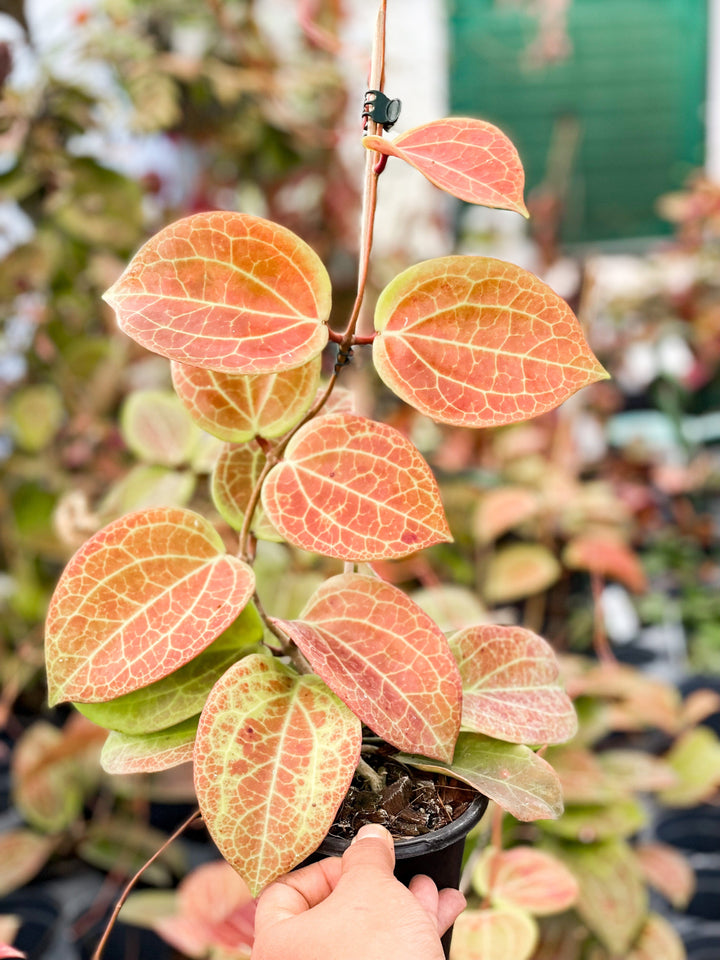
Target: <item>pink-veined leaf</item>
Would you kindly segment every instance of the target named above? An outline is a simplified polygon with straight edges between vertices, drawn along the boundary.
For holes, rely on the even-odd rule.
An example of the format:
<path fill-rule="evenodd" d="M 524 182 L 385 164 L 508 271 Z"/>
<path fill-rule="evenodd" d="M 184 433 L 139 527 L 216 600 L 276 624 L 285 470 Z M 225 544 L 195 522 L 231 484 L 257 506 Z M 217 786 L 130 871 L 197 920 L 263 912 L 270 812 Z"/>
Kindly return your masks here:
<path fill-rule="evenodd" d="M 479 734 L 461 732 L 458 738 L 452 762 L 445 764 L 418 755 L 400 754 L 400 760 L 420 769 L 449 775 L 470 785 L 493 801 L 517 819 L 523 821 L 560 817 L 563 811 L 563 800 L 559 779 L 550 765 L 527 746 L 495 740 Z"/>
<path fill-rule="evenodd" d="M 373 359 L 380 377 L 396 395 L 425 415 L 440 422 L 469 427 L 487 427 L 526 420 L 553 409 L 579 389 L 608 375 L 588 347 L 578 321 L 565 301 L 534 275 L 508 262 L 475 256 L 452 256 L 422 262 L 397 275 L 381 293 L 374 312 L 377 335 L 373 344 Z"/>
<path fill-rule="evenodd" d="M 647 578 L 638 557 L 632 549 L 614 534 L 589 533 L 578 536 L 569 541 L 563 553 L 563 562 L 572 569 L 582 569 L 619 582 L 635 593 L 643 593 L 647 588 Z"/>
<path fill-rule="evenodd" d="M 111 731 L 106 739 L 101 755 L 100 762 L 106 773 L 115 774 L 149 773 L 168 769 L 193 759 L 193 751 L 198 722 L 198 715 L 180 722 L 172 727 L 147 734 L 131 735 Z"/>
<path fill-rule="evenodd" d="M 559 860 L 547 852 L 527 846 L 518 846 L 508 850 L 502 850 L 492 847 L 487 848 L 473 871 L 472 884 L 475 891 L 481 897 L 490 896 L 494 905 L 510 905 L 527 911 L 536 916 L 544 916 L 561 912 L 572 906 L 578 896 L 578 884 L 570 870 Z"/>
<path fill-rule="evenodd" d="M 286 448 L 283 461 L 271 471 L 263 487 L 262 500 L 268 518 L 288 542 L 303 549 L 344 560 L 367 561 L 404 556 L 439 542 L 451 540 L 436 481 L 421 454 L 400 432 L 389 426 L 367 418 L 346 414 L 332 414 L 309 422 L 296 433 Z"/>
<path fill-rule="evenodd" d="M 554 555 L 541 543 L 524 543 L 518 542 L 501 547 L 493 553 L 488 563 L 483 592 L 485 600 L 491 604 L 501 604 L 513 602 L 544 591 L 556 583 L 561 574 L 561 567 Z"/>
<path fill-rule="evenodd" d="M 659 914 L 650 913 L 637 941 L 627 956 L 627 960 L 687 960 L 687 955 L 682 939 L 669 920 Z"/>
<path fill-rule="evenodd" d="M 216 508 L 225 521 L 234 529 L 238 530 L 242 529 L 248 505 L 254 488 L 266 463 L 266 456 L 255 442 L 243 444 L 225 444 L 214 466 L 211 481 L 211 495 Z M 281 542 L 282 538 L 267 518 L 263 507 L 259 502 L 254 510 L 251 530 L 258 539 Z"/>
<path fill-rule="evenodd" d="M 320 377 L 321 359 L 319 355 L 295 369 L 270 374 L 242 375 L 215 371 L 173 362 L 171 366 L 173 385 L 178 396 L 199 426 L 214 436 L 228 442 L 243 443 L 259 436 L 270 438 L 281 436 L 302 419 L 315 397 Z"/>
<path fill-rule="evenodd" d="M 112 699 L 149 684 L 174 671 L 205 649 L 240 613 L 255 589 L 252 568 L 225 552 L 221 538 L 208 521 L 194 512 L 177 508 L 155 508 L 130 514 L 108 525 L 78 550 L 65 568 L 51 600 L 46 627 L 46 658 L 50 704 L 66 700 L 93 702 Z"/>
<path fill-rule="evenodd" d="M 399 157 L 417 169 L 436 186 L 462 200 L 488 207 L 512 210 L 529 217 L 523 198 L 524 171 L 515 146 L 496 126 L 480 119 L 452 117 L 434 121 L 414 128 L 390 140 L 375 135 L 363 137 L 363 144 L 366 148 L 385 155 Z"/>
<path fill-rule="evenodd" d="M 618 799 L 625 794 L 625 789 L 609 782 L 608 777 L 596 754 L 585 748 L 573 745 L 568 747 L 551 748 L 546 752 L 546 757 L 559 777 L 562 787 L 564 799 L 567 804 L 580 804 L 607 803 Z"/>
<path fill-rule="evenodd" d="M 480 910 L 465 910 L 455 922 L 450 956 L 452 960 L 523 960 L 529 960 L 534 951 L 538 936 L 537 924 L 527 912 L 511 907 L 494 907 Z"/>
<path fill-rule="evenodd" d="M 255 651 L 263 636 L 263 624 L 252 602 L 247 604 L 239 616 L 211 645 L 178 670 L 147 686 L 109 701 L 98 703 L 75 704 L 78 710 L 94 723 L 111 730 L 134 736 L 161 731 L 200 713 L 211 688 L 228 667 L 247 653 Z"/>
<path fill-rule="evenodd" d="M 457 661 L 463 683 L 463 727 L 495 738 L 517 743 L 544 744 L 563 742 L 571 738 L 577 730 L 577 718 L 571 700 L 558 683 L 559 665 L 553 649 L 543 638 L 525 628 L 512 626 L 478 625 L 461 631 L 450 638 L 450 646 Z"/>
<path fill-rule="evenodd" d="M 458 670 L 445 638 L 437 625 L 399 589 L 380 580 L 356 574 L 343 574 L 326 580 L 310 599 L 297 621 L 275 621 L 296 643 L 315 670 L 335 693 L 379 736 L 399 749 L 449 761 L 459 732 L 461 705 L 461 683 Z"/>
<path fill-rule="evenodd" d="M 26 828 L 17 828 L 0 833 L 0 860 L 2 867 L 0 874 L 0 897 L 23 886 L 39 872 L 48 860 L 57 844 L 57 838 L 39 834 Z"/>
<path fill-rule="evenodd" d="M 686 856 L 674 847 L 658 842 L 647 842 L 638 845 L 635 850 L 640 866 L 647 881 L 666 898 L 678 910 L 684 910 L 695 891 L 696 880 L 695 873 Z"/>
<path fill-rule="evenodd" d="M 582 844 L 564 844 L 557 852 L 573 873 L 579 884 L 579 896 L 575 908 L 588 926 L 612 954 L 625 955 L 645 922 L 647 910 L 647 893 L 635 855 L 627 843 L 621 840 L 610 840 L 602 843 Z"/>
<path fill-rule="evenodd" d="M 360 755 L 361 722 L 315 675 L 298 675 L 274 658 L 253 654 L 231 667 L 216 684 L 201 715 L 195 751 L 194 769 L 196 792 L 206 826 L 225 859 L 242 875 L 254 896 L 269 882 L 292 868 L 317 848 L 328 830 L 351 781 Z"/>
<path fill-rule="evenodd" d="M 247 374 L 272 373 L 300 366 L 321 353 L 328 339 L 327 321 L 331 298 L 329 277 L 317 254 L 290 230 L 267 220 L 237 212 L 218 211 L 191 215 L 164 228 L 139 250 L 115 284 L 103 296 L 116 312 L 121 329 L 141 345 L 172 360 L 213 370 Z"/>

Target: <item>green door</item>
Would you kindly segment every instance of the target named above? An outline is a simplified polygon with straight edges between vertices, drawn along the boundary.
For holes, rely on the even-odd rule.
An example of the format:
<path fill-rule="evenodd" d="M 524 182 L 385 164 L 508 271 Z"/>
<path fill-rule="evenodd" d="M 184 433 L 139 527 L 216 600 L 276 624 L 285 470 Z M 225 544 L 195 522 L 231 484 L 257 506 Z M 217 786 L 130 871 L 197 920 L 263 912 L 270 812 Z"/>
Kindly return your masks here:
<path fill-rule="evenodd" d="M 540 67 L 532 66 L 526 53 L 537 31 L 537 21 L 515 4 L 490 0 L 448 0 L 451 44 L 451 101 L 453 114 L 478 116 L 496 123 L 514 140 L 525 166 L 529 190 L 544 181 L 548 171 L 568 168 L 564 238 L 568 242 L 649 236 L 666 230 L 655 214 L 655 203 L 660 194 L 679 187 L 704 161 L 704 110 L 706 67 L 707 0 L 573 0 L 569 13 L 570 56 L 561 63 Z"/>

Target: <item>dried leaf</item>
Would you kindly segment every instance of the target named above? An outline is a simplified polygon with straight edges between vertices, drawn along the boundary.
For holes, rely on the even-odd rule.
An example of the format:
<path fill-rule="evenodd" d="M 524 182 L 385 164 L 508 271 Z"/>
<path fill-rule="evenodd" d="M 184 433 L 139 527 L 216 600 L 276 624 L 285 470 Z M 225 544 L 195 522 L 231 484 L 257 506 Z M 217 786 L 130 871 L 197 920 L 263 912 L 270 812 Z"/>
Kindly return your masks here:
<path fill-rule="evenodd" d="M 516 149 L 510 140 L 495 126 L 479 119 L 454 117 L 434 121 L 417 127 L 389 140 L 374 135 L 363 137 L 363 144 L 366 148 L 386 155 L 399 157 L 420 171 L 432 183 L 461 200 L 489 207 L 513 210 L 527 217 L 528 212 L 523 200 L 524 171 Z"/>
<path fill-rule="evenodd" d="M 320 353 L 329 339 L 326 323 L 330 308 L 330 282 L 326 270 L 313 250 L 291 231 L 272 222 L 242 213 L 220 211 L 191 215 L 164 228 L 140 249 L 116 283 L 103 296 L 116 312 L 121 329 L 146 348 L 174 360 L 211 370 L 247 374 L 274 373 L 303 365 Z"/>
<path fill-rule="evenodd" d="M 524 821 L 559 817 L 563 811 L 562 793 L 559 780 L 549 764 L 527 746 L 507 743 L 476 734 L 461 732 L 458 738 L 452 763 L 445 764 L 415 755 L 401 754 L 400 760 L 420 769 L 450 775 L 472 786 L 519 820 Z"/>
<path fill-rule="evenodd" d="M 376 304 L 373 356 L 378 373 L 387 386 L 408 404 L 436 421 L 470 427 L 494 426 L 529 419 L 554 408 L 582 387 L 608 376 L 588 347 L 578 322 L 566 302 L 529 272 L 504 261 L 472 256 L 455 256 L 426 261 L 401 272 L 383 291 Z"/>
<path fill-rule="evenodd" d="M 547 852 L 525 846 L 519 846 L 508 850 L 500 850 L 490 847 L 485 850 L 472 875 L 472 884 L 475 891 L 481 898 L 490 895 L 493 905 L 518 907 L 538 917 L 561 912 L 572 906 L 578 896 L 578 884 L 570 870 L 559 860 Z"/>
<path fill-rule="evenodd" d="M 255 589 L 252 569 L 236 558 L 225 554 L 222 540 L 208 521 L 196 513 L 176 508 L 156 508 L 130 514 L 108 525 L 81 547 L 65 568 L 52 598 L 46 625 L 46 658 L 50 704 L 65 700 L 94 702 L 112 699 L 147 685 L 176 670 L 206 648 L 238 616 Z"/>
<path fill-rule="evenodd" d="M 459 730 L 461 705 L 461 679 L 446 639 L 436 624 L 399 589 L 378 579 L 352 574 L 344 574 L 326 580 L 311 598 L 297 621 L 275 621 L 296 643 L 314 669 L 357 716 L 379 736 L 399 749 L 450 761 Z"/>
<path fill-rule="evenodd" d="M 223 857 L 244 877 L 253 895 L 278 876 L 286 872 L 315 850 L 328 830 L 351 781 L 360 754 L 361 722 L 315 675 L 300 676 L 274 658 L 253 654 L 231 667 L 214 687 L 202 712 L 195 749 L 195 786 L 204 820 Z"/>
<path fill-rule="evenodd" d="M 559 579 L 561 572 L 560 565 L 552 553 L 545 547 L 539 544 L 523 543 L 516 543 L 501 548 L 494 552 L 489 560 L 484 587 L 484 597 L 489 604 L 501 604 L 513 602 L 547 590 Z"/>
<path fill-rule="evenodd" d="M 365 561 L 401 557 L 436 543 L 451 540 L 436 481 L 421 454 L 400 432 L 382 423 L 350 414 L 333 414 L 309 422 L 296 433 L 286 448 L 283 461 L 271 471 L 263 487 L 262 500 L 268 518 L 288 542 L 303 549 L 346 560 Z"/>
<path fill-rule="evenodd" d="M 243 443 L 259 436 L 270 438 L 281 436 L 302 419 L 315 397 L 320 377 L 321 359 L 319 355 L 296 369 L 276 373 L 245 376 L 218 372 L 175 362 L 171 364 L 173 384 L 180 399 L 198 424 L 209 433 L 227 442 Z"/>
<path fill-rule="evenodd" d="M 535 744 L 558 743 L 570 739 L 577 730 L 577 718 L 571 701 L 558 682 L 559 667 L 554 651 L 545 640 L 527 629 L 510 626 L 482 625 L 468 628 L 450 638 L 450 645 L 459 667 L 463 683 L 463 726 L 468 729 L 510 742 Z"/>
<path fill-rule="evenodd" d="M 537 925 L 531 916 L 524 911 L 509 907 L 478 910 L 465 910 L 455 922 L 450 955 L 451 960 L 529 960 L 535 948 L 538 936 Z"/>

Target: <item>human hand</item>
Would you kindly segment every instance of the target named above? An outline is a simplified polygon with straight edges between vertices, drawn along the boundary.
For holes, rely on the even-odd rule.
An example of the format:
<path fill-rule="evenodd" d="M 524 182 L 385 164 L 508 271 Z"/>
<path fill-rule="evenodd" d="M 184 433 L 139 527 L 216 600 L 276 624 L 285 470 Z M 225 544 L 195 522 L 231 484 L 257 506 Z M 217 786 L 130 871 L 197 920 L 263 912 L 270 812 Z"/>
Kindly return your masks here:
<path fill-rule="evenodd" d="M 394 846 L 390 833 L 378 824 L 362 827 L 342 858 L 331 857 L 291 873 L 270 885 L 259 898 L 255 922 L 255 939 L 251 960 L 387 960 L 445 960 L 440 937 L 453 923 L 466 904 L 460 891 L 448 889 L 439 892 L 431 878 L 421 875 L 414 877 L 408 889 L 393 876 Z"/>

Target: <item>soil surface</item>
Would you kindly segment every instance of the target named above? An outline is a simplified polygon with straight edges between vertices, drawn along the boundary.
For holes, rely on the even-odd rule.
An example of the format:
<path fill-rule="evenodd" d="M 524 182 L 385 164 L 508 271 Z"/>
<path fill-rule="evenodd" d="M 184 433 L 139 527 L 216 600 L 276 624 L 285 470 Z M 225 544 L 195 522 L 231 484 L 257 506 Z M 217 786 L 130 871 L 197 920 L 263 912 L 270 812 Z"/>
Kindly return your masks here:
<path fill-rule="evenodd" d="M 356 774 L 341 807 L 329 832 L 329 836 L 350 840 L 365 823 L 378 823 L 384 826 L 398 839 L 420 836 L 446 825 L 459 817 L 467 808 L 477 794 L 471 787 L 449 777 L 418 770 L 394 759 L 388 754 L 395 753 L 394 748 L 384 745 L 375 752 L 363 754 L 363 759 L 382 777 L 383 787 L 380 792 L 375 792 L 367 781 Z"/>

